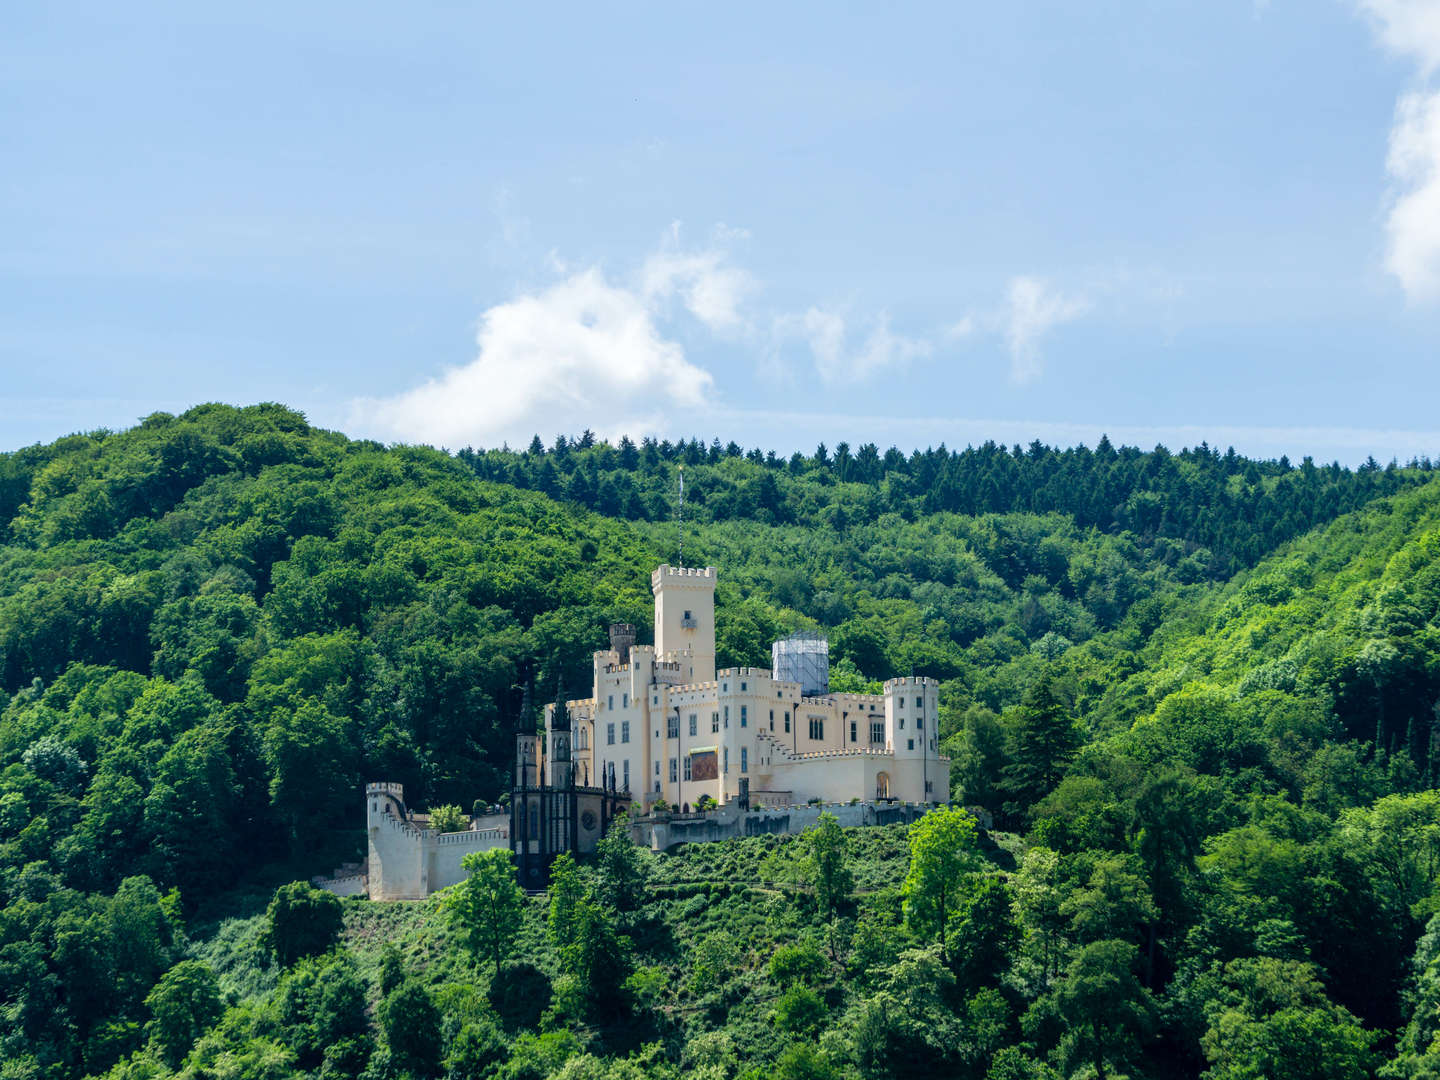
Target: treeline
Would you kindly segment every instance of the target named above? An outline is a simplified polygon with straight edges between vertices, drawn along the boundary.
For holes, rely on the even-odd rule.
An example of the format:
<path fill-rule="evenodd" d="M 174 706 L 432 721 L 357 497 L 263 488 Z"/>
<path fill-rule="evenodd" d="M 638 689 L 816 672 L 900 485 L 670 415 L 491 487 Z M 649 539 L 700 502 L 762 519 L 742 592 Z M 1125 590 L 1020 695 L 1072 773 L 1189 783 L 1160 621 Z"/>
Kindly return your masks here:
<path fill-rule="evenodd" d="M 573 439 L 560 434 L 548 449 L 537 435 L 525 451 L 461 449 L 457 456 L 481 477 L 579 504 L 611 517 L 660 521 L 676 515 L 678 465 L 686 468 L 687 512 L 704 521 L 745 520 L 816 527 L 876 522 L 885 515 L 1052 513 L 1062 514 L 1082 528 L 1182 540 L 1213 552 L 1212 576 L 1222 580 L 1314 526 L 1424 480 L 1435 467 L 1428 457 L 1382 467 L 1372 457 L 1356 471 L 1306 458 L 1296 467 L 1286 457 L 1263 462 L 1202 445 L 1173 454 L 1161 445 L 1151 451 L 1113 446 L 1104 435 L 1095 447 L 1052 448 L 1039 442 L 1009 447 L 990 441 L 957 452 L 942 446 L 908 454 L 866 443 L 853 450 L 848 441 L 785 458 L 757 448 L 746 451 L 736 443 L 621 438 L 614 447 L 587 431 Z"/>

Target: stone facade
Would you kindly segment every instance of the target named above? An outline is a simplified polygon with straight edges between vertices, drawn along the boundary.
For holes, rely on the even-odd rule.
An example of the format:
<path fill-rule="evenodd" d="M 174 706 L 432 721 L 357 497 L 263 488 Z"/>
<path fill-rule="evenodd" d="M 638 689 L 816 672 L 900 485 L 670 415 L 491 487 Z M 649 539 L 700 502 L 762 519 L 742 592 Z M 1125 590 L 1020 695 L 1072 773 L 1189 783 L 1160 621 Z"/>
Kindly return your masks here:
<path fill-rule="evenodd" d="M 612 629 L 612 648 L 594 653 L 592 695 L 566 702 L 566 733 L 554 733 L 554 706 L 546 710 L 546 747 L 563 740 L 577 782 L 627 792 L 646 808 L 661 800 L 684 811 L 707 796 L 720 805 L 736 800 L 747 780 L 751 804 L 878 800 L 939 804 L 949 801 L 949 760 L 938 753 L 938 683 L 925 677 L 897 678 L 885 683 L 881 694 L 803 695 L 799 683 L 777 681 L 768 668 L 728 668 L 715 673 L 714 568 L 696 569 L 661 566 L 651 575 L 655 606 L 655 646 L 633 645 L 629 627 Z M 544 775 L 554 782 L 548 761 Z"/>

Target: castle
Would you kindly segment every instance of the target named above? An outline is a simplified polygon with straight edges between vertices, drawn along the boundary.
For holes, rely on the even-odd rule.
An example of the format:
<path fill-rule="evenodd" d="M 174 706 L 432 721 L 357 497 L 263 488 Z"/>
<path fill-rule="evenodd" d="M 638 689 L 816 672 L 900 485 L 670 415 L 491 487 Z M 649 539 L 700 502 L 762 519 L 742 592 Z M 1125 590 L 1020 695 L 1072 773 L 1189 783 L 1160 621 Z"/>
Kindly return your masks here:
<path fill-rule="evenodd" d="M 554 705 L 547 707 L 545 779 L 554 785 L 558 771 L 584 785 L 625 792 L 647 809 L 660 801 L 687 812 L 707 797 L 717 805 L 745 797 L 751 806 L 879 800 L 934 804 L 949 801 L 949 760 L 938 753 L 938 682 L 919 676 L 886 681 L 881 694 L 829 693 L 827 652 L 802 638 L 774 643 L 771 668 L 715 668 L 715 569 L 659 566 L 650 577 L 654 603 L 654 646 L 636 645 L 633 628 L 621 623 L 611 627 L 611 648 L 594 653 L 592 696 L 567 702 L 558 722 Z"/>
<path fill-rule="evenodd" d="M 367 786 L 368 870 L 324 883 L 339 892 L 365 892 L 373 899 L 417 899 L 462 880 L 464 854 L 509 846 L 522 886 L 541 887 L 556 854 L 593 852 L 613 818 L 636 807 L 645 813 L 631 825 L 633 839 L 656 847 L 772 832 L 798 832 L 819 815 L 810 803 L 843 804 L 843 823 L 861 825 L 913 820 L 925 807 L 950 801 L 949 759 L 938 754 L 938 683 L 923 676 L 891 679 L 880 694 L 829 693 L 827 642 L 815 635 L 797 635 L 772 646 L 772 668 L 715 668 L 715 569 L 660 566 L 653 573 L 654 645 L 638 645 L 628 623 L 610 626 L 610 649 L 594 652 L 591 696 L 546 706 L 543 739 L 532 731 L 519 731 L 509 815 L 475 821 L 467 832 L 439 833 L 416 824 L 397 784 L 373 783 Z"/>

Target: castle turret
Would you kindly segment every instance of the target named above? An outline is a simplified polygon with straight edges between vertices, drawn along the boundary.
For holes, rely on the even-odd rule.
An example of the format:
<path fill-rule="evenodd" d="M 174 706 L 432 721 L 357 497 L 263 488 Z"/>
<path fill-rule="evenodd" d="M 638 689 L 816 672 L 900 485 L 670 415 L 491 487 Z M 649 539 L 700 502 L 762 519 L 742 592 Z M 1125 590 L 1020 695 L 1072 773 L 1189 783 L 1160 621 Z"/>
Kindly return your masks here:
<path fill-rule="evenodd" d="M 561 789 L 571 787 L 573 778 L 573 763 L 571 749 L 572 735 L 568 707 L 565 701 L 563 678 L 557 679 L 557 695 L 548 726 L 547 772 L 550 785 Z"/>
<path fill-rule="evenodd" d="M 700 568 L 673 567 L 663 563 L 652 573 L 652 589 L 655 599 L 655 648 L 661 659 L 680 659 L 685 668 L 681 673 L 683 683 L 713 682 L 715 678 L 715 633 L 714 598 L 718 572 L 714 567 Z"/>

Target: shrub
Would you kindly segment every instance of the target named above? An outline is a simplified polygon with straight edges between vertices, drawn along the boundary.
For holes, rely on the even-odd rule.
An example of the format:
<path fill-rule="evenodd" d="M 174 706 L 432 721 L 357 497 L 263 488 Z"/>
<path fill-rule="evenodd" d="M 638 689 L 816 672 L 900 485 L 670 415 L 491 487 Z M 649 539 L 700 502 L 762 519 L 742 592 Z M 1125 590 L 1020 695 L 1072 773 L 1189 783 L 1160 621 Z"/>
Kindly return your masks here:
<path fill-rule="evenodd" d="M 326 952 L 335 942 L 343 925 L 342 906 L 338 896 L 303 882 L 294 882 L 278 889 L 266 910 L 268 942 L 281 966 L 289 967 L 302 957 Z"/>

